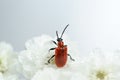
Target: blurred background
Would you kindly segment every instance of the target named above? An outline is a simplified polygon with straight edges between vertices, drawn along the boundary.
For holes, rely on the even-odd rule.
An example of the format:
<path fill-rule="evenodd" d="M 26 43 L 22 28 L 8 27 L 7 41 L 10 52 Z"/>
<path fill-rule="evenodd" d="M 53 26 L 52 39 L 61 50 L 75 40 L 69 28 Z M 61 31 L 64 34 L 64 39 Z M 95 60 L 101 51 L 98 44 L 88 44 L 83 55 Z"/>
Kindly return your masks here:
<path fill-rule="evenodd" d="M 0 0 L 0 41 L 5 41 L 12 44 L 15 49 L 15 50 L 19 51 L 23 49 L 24 49 L 24 45 L 25 41 L 32 38 L 32 37 L 39 36 L 42 34 L 48 34 L 52 36 L 52 37 L 56 37 L 55 32 L 57 29 L 60 33 L 64 28 L 67 24 L 71 24 L 70 25 L 65 34 L 67 34 L 70 38 L 70 39 L 78 44 L 79 49 L 82 53 L 86 53 L 96 48 L 100 48 L 104 50 L 111 50 L 109 51 L 115 50 L 120 48 L 120 1 L 118 0 Z"/>

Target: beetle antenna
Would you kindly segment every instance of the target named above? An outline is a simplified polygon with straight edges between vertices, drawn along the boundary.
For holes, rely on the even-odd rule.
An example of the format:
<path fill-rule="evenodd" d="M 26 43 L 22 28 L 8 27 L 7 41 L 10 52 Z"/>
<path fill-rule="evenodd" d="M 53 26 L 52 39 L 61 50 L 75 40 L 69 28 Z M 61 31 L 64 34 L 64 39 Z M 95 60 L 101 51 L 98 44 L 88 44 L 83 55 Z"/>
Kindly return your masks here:
<path fill-rule="evenodd" d="M 64 29 L 62 33 L 60 38 L 62 38 L 63 35 L 66 29 L 69 25 L 69 23 Z"/>
<path fill-rule="evenodd" d="M 59 38 L 58 33 L 58 31 L 56 31 L 57 39 Z"/>

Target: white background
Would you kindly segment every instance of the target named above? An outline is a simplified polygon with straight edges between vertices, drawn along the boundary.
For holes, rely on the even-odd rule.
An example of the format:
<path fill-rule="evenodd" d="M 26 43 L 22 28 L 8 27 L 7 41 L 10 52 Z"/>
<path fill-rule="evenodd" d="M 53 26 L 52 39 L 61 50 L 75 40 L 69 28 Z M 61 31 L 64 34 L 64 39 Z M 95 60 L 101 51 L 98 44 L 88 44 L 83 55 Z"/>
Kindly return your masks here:
<path fill-rule="evenodd" d="M 95 48 L 101 48 L 105 50 L 115 50 L 120 48 L 120 1 L 118 0 L 0 0 L 0 41 L 7 41 L 5 42 L 11 43 L 16 50 L 20 50 L 24 49 L 24 45 L 25 41 L 35 36 L 39 36 L 42 34 L 48 34 L 52 36 L 53 37 L 55 37 L 55 31 L 58 30 L 61 32 L 65 26 L 69 23 L 70 25 L 66 32 L 66 33 L 70 38 L 72 40 L 76 42 L 77 42 L 79 49 L 84 53 L 88 52 Z"/>

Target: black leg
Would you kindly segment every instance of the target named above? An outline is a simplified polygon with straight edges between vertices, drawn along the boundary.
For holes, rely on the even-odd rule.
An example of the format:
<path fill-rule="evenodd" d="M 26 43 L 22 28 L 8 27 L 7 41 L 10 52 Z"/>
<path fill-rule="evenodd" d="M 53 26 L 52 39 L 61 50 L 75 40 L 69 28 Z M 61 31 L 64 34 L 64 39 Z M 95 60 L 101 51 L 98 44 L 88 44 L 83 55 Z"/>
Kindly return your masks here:
<path fill-rule="evenodd" d="M 50 53 L 50 51 L 56 49 L 54 48 L 50 48 L 49 51 Z"/>
<path fill-rule="evenodd" d="M 67 47 L 67 45 L 64 45 L 64 47 Z"/>
<path fill-rule="evenodd" d="M 67 54 L 73 62 L 74 61 L 75 61 L 71 56 L 70 54 Z"/>
<path fill-rule="evenodd" d="M 56 55 L 53 55 L 48 61 L 49 64 L 50 62 L 50 60 Z"/>
<path fill-rule="evenodd" d="M 56 42 L 52 40 L 52 42 L 56 45 L 58 44 Z"/>

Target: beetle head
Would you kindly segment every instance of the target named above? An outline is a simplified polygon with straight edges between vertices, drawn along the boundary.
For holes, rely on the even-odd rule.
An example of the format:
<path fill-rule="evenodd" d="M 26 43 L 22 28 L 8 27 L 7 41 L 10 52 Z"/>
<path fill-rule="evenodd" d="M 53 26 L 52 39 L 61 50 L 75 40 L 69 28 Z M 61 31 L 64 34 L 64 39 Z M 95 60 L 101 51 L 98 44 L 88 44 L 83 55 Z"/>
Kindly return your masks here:
<path fill-rule="evenodd" d="M 61 35 L 61 37 L 58 36 L 58 31 L 56 31 L 57 39 L 58 42 L 63 41 L 62 37 L 66 29 L 69 25 L 69 23 L 64 29 Z"/>

